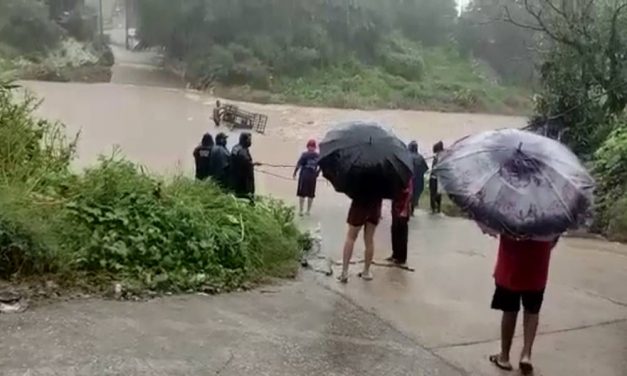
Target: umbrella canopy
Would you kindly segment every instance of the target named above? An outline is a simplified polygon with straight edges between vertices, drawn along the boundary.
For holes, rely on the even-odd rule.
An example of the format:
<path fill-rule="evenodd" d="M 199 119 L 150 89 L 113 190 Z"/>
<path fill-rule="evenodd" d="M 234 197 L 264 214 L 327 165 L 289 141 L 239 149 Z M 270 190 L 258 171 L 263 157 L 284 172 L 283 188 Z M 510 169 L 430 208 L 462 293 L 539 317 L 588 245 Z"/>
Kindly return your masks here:
<path fill-rule="evenodd" d="M 442 153 L 434 172 L 453 201 L 482 225 L 495 232 L 521 237 L 540 238 L 557 235 L 581 223 L 593 200 L 594 181 L 575 155 L 565 146 L 554 140 L 532 133 L 514 129 L 506 129 L 482 133 L 461 139 Z"/>
<path fill-rule="evenodd" d="M 392 198 L 405 187 L 412 175 L 412 157 L 404 143 L 388 130 L 373 122 L 351 122 L 342 124 L 327 133 L 320 145 L 320 158 L 319 165 L 325 178 L 329 180 L 337 191 L 346 194 L 353 199 Z"/>

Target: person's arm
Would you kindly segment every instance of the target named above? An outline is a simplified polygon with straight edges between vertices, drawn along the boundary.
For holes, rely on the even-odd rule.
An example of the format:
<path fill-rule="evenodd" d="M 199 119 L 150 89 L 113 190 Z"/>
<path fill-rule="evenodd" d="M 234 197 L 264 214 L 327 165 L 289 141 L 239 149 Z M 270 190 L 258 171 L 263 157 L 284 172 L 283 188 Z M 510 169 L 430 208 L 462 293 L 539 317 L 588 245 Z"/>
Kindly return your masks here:
<path fill-rule="evenodd" d="M 295 167 L 293 174 L 293 178 L 296 178 L 298 172 L 304 163 L 303 158 L 305 156 L 301 155 Z"/>
<path fill-rule="evenodd" d="M 421 169 L 423 177 L 426 172 L 429 171 L 429 168 L 427 163 L 424 158 L 422 158 L 421 163 Z"/>

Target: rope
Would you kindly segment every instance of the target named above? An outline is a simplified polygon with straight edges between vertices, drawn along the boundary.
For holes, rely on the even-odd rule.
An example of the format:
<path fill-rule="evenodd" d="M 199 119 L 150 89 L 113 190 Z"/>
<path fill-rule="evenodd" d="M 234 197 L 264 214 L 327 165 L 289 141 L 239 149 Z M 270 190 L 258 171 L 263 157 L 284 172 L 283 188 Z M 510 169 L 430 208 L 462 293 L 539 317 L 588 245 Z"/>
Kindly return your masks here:
<path fill-rule="evenodd" d="M 255 167 L 255 171 L 262 174 L 274 177 L 280 179 L 288 181 L 294 181 L 295 179 L 291 177 L 289 177 L 282 175 L 273 173 L 262 169 L 256 168 Z M 323 178 L 318 177 L 316 180 L 326 182 L 327 180 Z"/>

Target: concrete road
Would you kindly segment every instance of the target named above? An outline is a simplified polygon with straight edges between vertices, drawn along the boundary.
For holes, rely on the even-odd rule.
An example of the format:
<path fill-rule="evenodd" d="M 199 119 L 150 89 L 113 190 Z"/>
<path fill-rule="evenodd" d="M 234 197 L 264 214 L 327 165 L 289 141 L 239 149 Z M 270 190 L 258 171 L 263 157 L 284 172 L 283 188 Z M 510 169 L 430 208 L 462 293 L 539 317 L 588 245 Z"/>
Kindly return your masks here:
<path fill-rule="evenodd" d="M 371 313 L 352 303 L 341 295 L 323 287 L 304 275 L 301 280 L 252 292 L 213 297 L 197 296 L 182 296 L 137 303 L 93 300 L 49 305 L 20 315 L 0 316 L 2 339 L 0 343 L 0 373 L 4 376 L 83 376 L 87 375 L 114 376 L 270 375 L 274 376 L 313 375 L 422 375 L 459 376 L 463 373 Z"/>
<path fill-rule="evenodd" d="M 498 349 L 499 315 L 488 308 L 494 283 L 491 278 L 496 245 L 470 222 L 420 213 L 411 224 L 410 263 L 415 273 L 377 266 L 374 281 L 368 283 L 352 277 L 348 285 L 340 285 L 332 278 L 305 272 L 298 281 L 266 288 L 267 294 L 260 291 L 216 297 L 174 297 L 143 303 L 97 301 L 62 303 L 36 309 L 19 316 L 0 316 L 3 337 L 0 343 L 0 375 L 240 375 L 252 373 L 262 375 L 501 375 L 486 359 Z M 535 356 L 539 375 L 594 376 L 627 376 L 627 247 L 594 240 L 564 239 L 555 252 Z M 210 107 L 215 99 L 202 94 L 177 89 L 114 84 L 87 85 L 32 83 L 25 84 L 46 100 L 40 110 L 41 115 L 66 122 L 69 131 L 82 130 L 77 167 L 86 166 L 117 143 L 129 157 L 160 173 L 190 173 L 192 149 L 209 126 Z M 485 115 L 449 114 L 409 111 L 351 111 L 286 106 L 243 104 L 248 108 L 271 116 L 267 136 L 254 136 L 253 157 L 265 162 L 283 164 L 294 160 L 308 137 L 319 137 L 337 120 L 368 119 L 391 123 L 402 137 L 418 139 L 423 149 L 442 138 L 447 143 L 467 134 L 491 128 L 521 125 L 524 119 Z M 303 220 L 302 226 L 322 229 L 324 255 L 339 260 L 348 201 L 321 183 L 313 217 Z M 292 200 L 295 188 L 288 169 L 267 168 L 268 175 L 259 170 L 258 181 L 261 192 Z M 389 218 L 385 218 L 377 234 L 377 259 L 389 255 Z M 145 68 L 129 64 L 116 67 L 119 80 L 141 75 Z M 514 351 L 519 351 L 520 342 L 517 338 Z"/>

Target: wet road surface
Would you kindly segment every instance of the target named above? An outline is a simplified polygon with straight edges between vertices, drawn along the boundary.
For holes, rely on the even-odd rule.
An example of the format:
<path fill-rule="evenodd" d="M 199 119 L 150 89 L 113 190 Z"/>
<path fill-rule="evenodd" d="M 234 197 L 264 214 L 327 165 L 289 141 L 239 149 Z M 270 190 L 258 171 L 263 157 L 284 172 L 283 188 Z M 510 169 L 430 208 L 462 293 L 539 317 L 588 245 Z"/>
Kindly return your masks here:
<path fill-rule="evenodd" d="M 370 284 L 353 276 L 346 287 L 321 274 L 304 273 L 301 280 L 270 288 L 271 293 L 254 292 L 217 297 L 184 297 L 161 299 L 146 303 L 124 303 L 95 301 L 51 305 L 20 316 L 0 316 L 7 337 L 0 344 L 2 374 L 64 375 L 68 374 L 145 375 L 245 374 L 255 369 L 256 374 L 405 375 L 501 375 L 487 362 L 487 356 L 498 349 L 499 315 L 488 309 L 494 282 L 490 279 L 497 245 L 468 221 L 420 213 L 411 223 L 409 262 L 415 273 L 377 266 Z M 128 157 L 162 174 L 191 173 L 192 151 L 204 131 L 214 130 L 209 118 L 214 97 L 179 89 L 113 84 L 81 85 L 30 82 L 25 84 L 46 100 L 40 110 L 43 115 L 66 122 L 69 132 L 82 131 L 77 168 L 93 163 L 100 153 L 107 152 L 117 143 Z M 627 247 L 593 240 L 564 239 L 555 252 L 534 358 L 540 375 L 624 376 L 627 372 Z M 374 119 L 391 124 L 402 137 L 418 139 L 423 150 L 440 138 L 447 143 L 475 131 L 523 124 L 523 119 L 497 116 L 400 111 L 354 111 L 248 104 L 245 108 L 266 113 L 270 118 L 267 135 L 254 137 L 253 156 L 263 162 L 279 164 L 294 162 L 308 137 L 319 138 L 334 121 L 353 119 Z M 321 183 L 313 217 L 303 219 L 303 226 L 322 229 L 324 255 L 339 260 L 348 201 Z M 289 180 L 290 169 L 263 168 L 276 176 L 258 173 L 260 191 L 293 201 L 295 184 Z M 389 208 L 385 208 L 385 219 L 378 230 L 376 258 L 389 256 Z M 118 66 L 117 78 L 145 67 Z M 513 354 L 521 347 L 517 337 Z"/>

